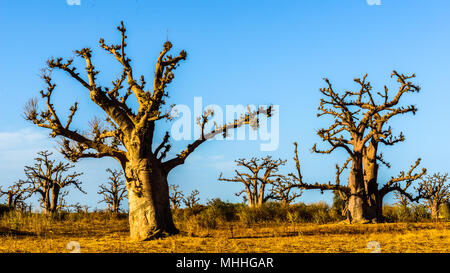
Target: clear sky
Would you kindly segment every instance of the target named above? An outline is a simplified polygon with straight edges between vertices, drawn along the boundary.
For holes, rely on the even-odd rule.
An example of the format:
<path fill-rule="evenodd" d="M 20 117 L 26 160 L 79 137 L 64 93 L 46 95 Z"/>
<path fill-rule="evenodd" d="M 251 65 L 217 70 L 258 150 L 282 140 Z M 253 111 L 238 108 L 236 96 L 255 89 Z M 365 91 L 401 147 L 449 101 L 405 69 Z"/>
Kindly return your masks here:
<path fill-rule="evenodd" d="M 44 85 L 38 74 L 49 57 L 72 57 L 73 50 L 91 46 L 94 50 L 93 57 L 101 82 L 109 84 L 120 72 L 118 63 L 97 46 L 101 36 L 109 43 L 119 42 L 119 36 L 115 28 L 123 19 L 128 31 L 128 56 L 133 59 L 135 75 L 145 74 L 148 82 L 153 73 L 156 58 L 167 35 L 174 45 L 173 53 L 185 48 L 189 56 L 175 72 L 175 78 L 169 89 L 171 102 L 193 106 L 194 97 L 202 97 L 203 105 L 216 104 L 224 108 L 228 104 L 275 104 L 280 106 L 280 145 L 276 151 L 261 153 L 259 141 L 211 141 L 202 145 L 188 160 L 169 175 L 169 184 L 178 184 L 185 193 L 198 188 L 202 203 L 216 197 L 235 202 L 242 200 L 234 196 L 241 186 L 216 181 L 221 171 L 228 177 L 233 174 L 233 160 L 243 157 L 270 155 L 290 160 L 281 172 L 288 173 L 294 170 L 292 141 L 299 142 L 303 176 L 307 180 L 328 181 L 334 179 L 334 165 L 345 160 L 345 153 L 337 152 L 331 155 L 317 155 L 310 152 L 314 143 L 322 144 L 315 131 L 332 123 L 329 119 L 316 117 L 320 96 L 318 89 L 325 86 L 322 78 L 328 77 L 339 90 L 357 88 L 352 80 L 367 73 L 375 89 L 388 85 L 395 89 L 395 83 L 389 76 L 394 69 L 402 73 L 417 73 L 416 82 L 423 88 L 420 94 L 408 95 L 404 102 L 415 104 L 419 110 L 417 114 L 400 117 L 391 123 L 395 132 L 404 132 L 406 141 L 393 147 L 383 147 L 384 158 L 392 163 L 392 169 L 381 168 L 381 182 L 407 168 L 420 156 L 429 173 L 449 171 L 450 91 L 448 83 L 450 72 L 450 0 L 381 0 L 381 5 L 369 5 L 366 0 L 244 1 L 240 0 L 214 1 L 146 1 L 140 0 L 118 1 L 81 0 L 79 5 L 68 5 L 66 0 L 14 1 L 0 0 L 0 125 L 0 183 L 4 188 L 24 176 L 23 167 L 32 163 L 36 152 L 44 149 L 55 151 L 56 143 L 48 135 L 48 131 L 25 121 L 21 113 L 28 99 L 38 96 Z M 101 114 L 83 89 L 65 74 L 55 72 L 55 106 L 61 116 L 67 115 L 69 105 L 77 99 L 80 110 L 72 125 L 82 130 L 92 116 Z M 76 164 L 76 170 L 84 172 L 82 179 L 87 195 L 72 191 L 67 201 L 101 208 L 98 186 L 106 180 L 105 168 L 120 168 L 112 159 L 85 159 Z M 305 202 L 330 201 L 330 195 L 310 190 L 297 200 Z M 175 142 L 171 156 L 181 150 L 188 142 Z"/>

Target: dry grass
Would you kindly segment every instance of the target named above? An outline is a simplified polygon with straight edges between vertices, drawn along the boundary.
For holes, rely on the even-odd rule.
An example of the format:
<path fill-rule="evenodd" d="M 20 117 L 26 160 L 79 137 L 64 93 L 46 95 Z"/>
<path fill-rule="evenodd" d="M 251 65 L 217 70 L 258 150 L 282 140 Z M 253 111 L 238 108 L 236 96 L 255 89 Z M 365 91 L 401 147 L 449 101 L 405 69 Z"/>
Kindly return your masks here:
<path fill-rule="evenodd" d="M 379 243 L 381 252 L 450 252 L 450 222 L 432 223 L 402 223 L 380 224 L 349 225 L 342 223 L 321 225 L 313 224 L 260 224 L 249 228 L 237 222 L 222 224 L 216 229 L 204 229 L 191 226 L 187 223 L 177 223 L 181 230 L 181 234 L 162 239 L 146 242 L 133 242 L 128 239 L 128 223 L 126 217 L 117 218 L 106 214 L 84 214 L 70 215 L 62 220 L 35 214 L 30 216 L 12 215 L 3 218 L 0 222 L 0 252 L 71 252 L 66 248 L 69 241 L 76 241 L 81 245 L 81 252 L 228 252 L 367 252 L 374 250 L 367 248 L 369 242 L 374 241 Z"/>

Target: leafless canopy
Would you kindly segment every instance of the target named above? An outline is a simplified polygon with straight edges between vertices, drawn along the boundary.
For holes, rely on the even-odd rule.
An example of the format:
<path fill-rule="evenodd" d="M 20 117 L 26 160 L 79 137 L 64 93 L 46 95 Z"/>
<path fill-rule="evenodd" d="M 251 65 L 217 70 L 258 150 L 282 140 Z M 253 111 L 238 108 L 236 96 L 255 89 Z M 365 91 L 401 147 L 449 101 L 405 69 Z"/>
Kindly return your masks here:
<path fill-rule="evenodd" d="M 407 208 L 409 206 L 410 202 L 410 200 L 404 195 L 396 191 L 394 193 L 394 200 L 396 200 L 396 202 L 395 204 L 399 206 L 401 208 Z"/>
<path fill-rule="evenodd" d="M 444 204 L 450 200 L 450 188 L 449 177 L 447 173 L 441 175 L 440 173 L 436 173 L 428 176 L 426 178 L 422 179 L 418 186 L 417 190 L 422 198 L 426 200 L 431 210 L 433 218 L 437 218 L 439 215 L 439 210 L 441 205 Z"/>
<path fill-rule="evenodd" d="M 328 86 L 319 90 L 326 97 L 320 101 L 318 117 L 329 115 L 334 119 L 334 123 L 327 129 L 321 129 L 317 132 L 324 142 L 327 142 L 331 147 L 326 150 L 319 150 L 314 144 L 313 151 L 319 153 L 330 153 L 337 148 L 342 148 L 346 150 L 351 157 L 362 151 L 365 145 L 373 138 L 386 145 L 392 145 L 405 139 L 402 133 L 398 136 L 394 136 L 390 127 L 384 130 L 383 126 L 394 116 L 411 112 L 415 115 L 417 108 L 413 105 L 405 106 L 398 106 L 401 98 L 404 94 L 419 92 L 420 88 L 409 80 L 415 78 L 414 74 L 409 76 L 397 73 L 395 70 L 391 76 L 396 78 L 400 86 L 398 92 L 391 98 L 387 87 L 385 86 L 383 92 L 376 92 L 381 101 L 377 100 L 373 93 L 371 84 L 367 80 L 367 73 L 362 79 L 358 78 L 354 80 L 359 86 L 359 90 L 355 92 L 347 91 L 342 94 L 337 93 L 328 79 L 324 79 Z"/>
<path fill-rule="evenodd" d="M 420 161 L 420 157 L 410 168 L 408 172 L 401 171 L 397 177 L 393 177 L 385 184 L 384 184 L 380 190 L 381 195 L 384 196 L 388 193 L 395 191 L 408 198 L 412 202 L 418 202 L 423 196 L 421 192 L 417 192 L 418 194 L 414 196 L 414 195 L 406 191 L 411 186 L 413 182 L 423 177 L 426 173 L 426 169 L 424 167 L 421 171 L 414 173 L 419 165 L 421 160 Z"/>
<path fill-rule="evenodd" d="M 336 165 L 336 178 L 335 183 L 321 184 L 309 184 L 303 181 L 301 174 L 297 151 L 297 146 L 295 142 L 295 158 L 297 174 L 292 176 L 303 189 L 336 190 L 348 196 L 349 190 L 346 186 L 341 185 L 339 176 L 351 161 L 360 162 L 366 161 L 370 164 L 376 164 L 380 163 L 390 167 L 390 164 L 383 159 L 382 155 L 378 150 L 378 143 L 390 146 L 405 140 L 403 133 L 395 136 L 391 127 L 384 128 L 390 119 L 396 116 L 408 113 L 416 113 L 417 109 L 414 105 L 400 106 L 400 100 L 404 94 L 419 92 L 421 88 L 411 82 L 415 75 L 404 75 L 394 71 L 391 76 L 400 85 L 397 91 L 392 97 L 387 86 L 381 92 L 373 93 L 371 83 L 367 81 L 367 74 L 353 81 L 360 87 L 357 91 L 346 91 L 342 94 L 336 92 L 328 79 L 324 79 L 328 87 L 319 89 L 325 98 L 321 99 L 317 116 L 331 116 L 335 122 L 327 129 L 321 129 L 317 131 L 318 136 L 329 145 L 329 149 L 319 149 L 315 144 L 311 151 L 322 154 L 329 154 L 338 149 L 344 149 L 350 157 L 341 167 Z M 401 172 L 398 177 L 394 177 L 385 184 L 381 190 L 383 194 L 396 190 L 406 193 L 406 189 L 412 182 L 425 174 L 425 169 L 414 173 L 420 163 L 420 158 L 411 167 L 407 173 Z M 400 187 L 400 182 L 406 182 L 405 187 Z"/>
<path fill-rule="evenodd" d="M 275 181 L 271 184 L 270 191 L 267 197 L 269 199 L 276 200 L 281 202 L 286 205 L 288 205 L 298 198 L 302 195 L 301 191 L 294 181 L 289 177 L 283 176 L 278 177 Z"/>
<path fill-rule="evenodd" d="M 98 194 L 102 195 L 103 199 L 99 201 L 99 203 L 103 202 L 107 204 L 111 212 L 117 213 L 120 211 L 120 207 L 121 203 L 127 196 L 127 191 L 124 180 L 122 179 L 123 175 L 124 175 L 122 171 L 108 169 L 105 170 L 111 175 L 108 177 L 108 181 L 107 185 L 103 184 L 99 186 L 100 190 L 99 189 Z"/>
<path fill-rule="evenodd" d="M 170 185 L 169 188 L 169 196 L 172 206 L 173 209 L 175 209 L 179 208 L 184 199 L 184 196 L 182 192 L 179 188 L 179 185 Z"/>
<path fill-rule="evenodd" d="M 319 183 L 318 182 L 312 183 L 305 182 L 302 175 L 299 156 L 298 155 L 298 144 L 294 141 L 294 160 L 296 164 L 296 169 L 297 173 L 290 173 L 289 176 L 297 183 L 294 185 L 302 189 L 318 189 L 322 192 L 325 190 L 334 190 L 339 193 L 342 194 L 341 199 L 343 196 L 345 201 L 350 193 L 350 192 L 347 186 L 341 185 L 340 180 L 340 176 L 342 172 L 346 169 L 348 164 L 351 161 L 349 160 L 346 161 L 343 167 L 341 167 L 336 163 L 336 174 L 335 183 L 328 182 L 327 184 Z"/>
<path fill-rule="evenodd" d="M 61 208 L 61 204 L 60 202 L 67 193 L 61 192 L 61 189 L 73 186 L 83 193 L 87 193 L 80 187 L 82 183 L 79 179 L 82 173 L 73 172 L 71 175 L 66 173 L 75 166 L 67 163 L 59 162 L 50 159 L 51 153 L 47 151 L 40 151 L 35 159 L 36 163 L 32 166 L 25 166 L 25 171 L 26 179 L 24 183 L 26 184 L 30 194 L 38 193 L 41 198 L 41 203 L 46 212 L 54 212 Z"/>
<path fill-rule="evenodd" d="M 246 187 L 241 192 L 237 193 L 238 196 L 244 193 L 247 193 L 247 199 L 249 207 L 259 206 L 268 200 L 272 195 L 265 195 L 266 186 L 271 185 L 276 182 L 285 181 L 285 176 L 278 174 L 279 166 L 286 164 L 286 160 L 279 159 L 275 160 L 270 156 L 267 156 L 262 158 L 241 159 L 235 160 L 238 167 L 242 167 L 248 172 L 243 172 L 235 170 L 236 175 L 232 178 L 224 178 L 221 173 L 218 179 L 220 181 L 241 183 Z"/>
<path fill-rule="evenodd" d="M 183 198 L 183 203 L 184 203 L 186 207 L 192 208 L 198 205 L 200 198 L 198 198 L 198 195 L 201 193 L 197 190 L 193 190 L 190 195 L 189 195 L 185 198 Z"/>
<path fill-rule="evenodd" d="M 6 196 L 7 200 L 7 205 L 10 207 L 15 209 L 25 204 L 24 202 L 29 196 L 29 190 L 23 186 L 25 184 L 23 180 L 20 180 L 9 186 L 6 190 L 2 190 L 1 186 L 0 189 L 0 197 L 5 196 Z"/>
<path fill-rule="evenodd" d="M 105 122 L 101 122 L 97 117 L 90 124 L 90 133 L 82 134 L 71 128 L 72 121 L 78 109 L 77 101 L 70 108 L 65 123 L 58 115 L 52 103 L 52 96 L 56 87 L 49 73 L 42 76 L 47 86 L 46 91 L 41 91 L 41 96 L 45 100 L 46 110 L 40 111 L 37 99 L 31 99 L 25 107 L 25 113 L 26 119 L 41 127 L 50 129 L 52 138 L 60 135 L 63 139 L 61 143 L 61 152 L 72 161 L 88 157 L 100 158 L 107 156 L 115 158 L 124 165 L 127 160 L 127 151 L 122 148 L 128 148 L 131 140 L 137 138 L 149 138 L 151 148 L 156 121 L 172 118 L 170 112 L 173 106 L 163 110 L 168 94 L 166 87 L 174 78 L 174 71 L 182 60 L 186 60 L 187 54 L 183 49 L 176 57 L 168 54 L 172 47 L 171 41 L 165 42 L 157 60 L 153 85 L 151 89 L 146 89 L 147 83 L 142 75 L 137 81 L 131 66 L 131 59 L 126 56 L 126 30 L 122 22 L 117 28 L 121 34 L 121 44 L 109 45 L 105 43 L 104 38 L 100 39 L 100 47 L 113 56 L 122 67 L 122 73 L 113 81 L 111 87 L 101 86 L 97 81 L 98 72 L 93 64 L 91 48 L 85 48 L 75 51 L 76 55 L 86 61 L 85 78 L 80 74 L 72 64 L 74 59 L 53 58 L 48 60 L 47 67 L 48 71 L 61 70 L 65 72 L 86 89 L 92 101 L 98 105 L 107 115 Z M 174 158 L 164 162 L 163 166 L 167 173 L 175 167 L 184 163 L 185 159 L 201 144 L 219 134 L 225 134 L 229 130 L 248 124 L 257 126 L 259 113 L 270 116 L 272 108 L 261 108 L 248 113 L 228 124 L 222 125 L 217 125 L 209 132 L 204 131 L 206 125 L 213 112 L 208 110 L 200 117 L 201 137 L 190 144 Z M 162 161 L 171 147 L 169 143 L 169 136 L 167 132 L 160 144 L 155 146 L 153 153 Z M 138 102 L 138 110 L 133 110 L 127 101 L 132 94 Z"/>

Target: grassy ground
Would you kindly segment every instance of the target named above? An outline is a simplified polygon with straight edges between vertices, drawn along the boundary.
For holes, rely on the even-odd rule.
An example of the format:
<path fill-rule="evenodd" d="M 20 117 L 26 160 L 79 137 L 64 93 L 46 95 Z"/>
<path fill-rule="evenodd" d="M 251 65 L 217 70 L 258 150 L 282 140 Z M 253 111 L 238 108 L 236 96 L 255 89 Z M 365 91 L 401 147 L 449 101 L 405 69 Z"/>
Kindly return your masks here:
<path fill-rule="evenodd" d="M 72 248 L 67 249 L 68 243 L 74 241 L 80 244 L 80 252 L 238 252 L 369 252 L 373 251 L 388 252 L 450 252 L 450 222 L 430 223 L 400 223 L 378 224 L 350 225 L 342 223 L 321 225 L 315 224 L 260 224 L 248 227 L 236 222 L 223 224 L 215 229 L 209 229 L 201 228 L 184 223 L 176 223 L 181 230 L 180 234 L 163 239 L 146 242 L 133 242 L 128 239 L 128 223 L 126 217 L 117 218 L 110 215 L 88 214 L 78 214 L 70 215 L 63 219 L 54 219 L 37 214 L 29 216 L 17 215 L 3 218 L 0 222 L 0 252 L 71 252 Z"/>

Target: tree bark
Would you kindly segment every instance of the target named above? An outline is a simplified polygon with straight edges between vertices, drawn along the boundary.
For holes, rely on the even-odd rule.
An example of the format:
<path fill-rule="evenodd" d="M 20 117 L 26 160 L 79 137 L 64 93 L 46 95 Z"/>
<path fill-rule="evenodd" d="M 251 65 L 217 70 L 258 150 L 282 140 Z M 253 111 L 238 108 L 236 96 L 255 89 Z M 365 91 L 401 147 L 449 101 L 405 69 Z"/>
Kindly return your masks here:
<path fill-rule="evenodd" d="M 350 191 L 350 195 L 348 203 L 348 220 L 352 223 L 366 222 L 372 219 L 368 217 L 370 213 L 370 209 L 367 202 L 367 196 L 365 190 L 364 178 L 363 171 L 362 161 L 360 157 L 355 157 L 352 161 L 352 166 L 350 172 L 348 184 Z"/>
<path fill-rule="evenodd" d="M 366 150 L 363 158 L 364 176 L 365 191 L 367 195 L 367 202 L 368 204 L 367 215 L 370 221 L 382 222 L 383 220 L 382 209 L 383 197 L 380 193 L 378 187 L 378 170 L 379 166 L 376 159 L 378 143 L 375 142 L 370 144 Z"/>
<path fill-rule="evenodd" d="M 7 204 L 8 202 L 8 207 L 11 207 L 9 208 L 13 207 L 13 196 L 10 192 L 8 195 L 8 199 Z"/>
<path fill-rule="evenodd" d="M 431 215 L 432 219 L 438 219 L 439 215 L 439 208 L 440 204 L 437 202 L 433 201 L 432 203 L 431 201 Z"/>
<path fill-rule="evenodd" d="M 141 158 L 127 163 L 125 169 L 127 184 L 129 207 L 129 215 L 130 237 L 135 240 L 147 240 L 161 237 L 166 234 L 170 235 L 176 234 L 180 231 L 174 225 L 170 207 L 169 194 L 169 190 L 167 180 L 167 174 L 165 174 L 159 162 L 155 160 L 143 159 Z"/>
<path fill-rule="evenodd" d="M 44 209 L 45 213 L 51 213 L 51 209 L 50 194 L 50 190 L 48 189 L 46 189 L 43 194 L 43 201 Z"/>
<path fill-rule="evenodd" d="M 50 208 L 49 209 L 50 212 L 53 213 L 57 212 L 58 206 L 58 199 L 60 190 L 59 186 L 55 183 L 56 184 L 52 187 L 51 192 Z"/>
<path fill-rule="evenodd" d="M 249 186 L 246 185 L 246 191 L 248 198 L 248 207 L 254 207 L 255 204 L 253 203 L 255 203 L 253 199 L 253 196 L 250 190 Z"/>
<path fill-rule="evenodd" d="M 257 197 L 257 206 L 260 207 L 262 206 L 265 201 L 264 199 L 265 183 L 261 183 L 259 191 Z"/>
<path fill-rule="evenodd" d="M 118 213 L 119 211 L 119 209 L 118 202 L 114 202 L 112 206 L 112 212 L 114 213 Z"/>

